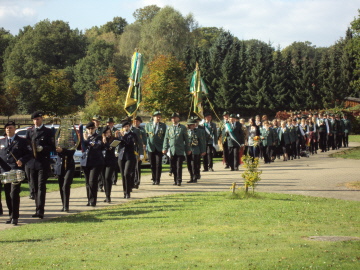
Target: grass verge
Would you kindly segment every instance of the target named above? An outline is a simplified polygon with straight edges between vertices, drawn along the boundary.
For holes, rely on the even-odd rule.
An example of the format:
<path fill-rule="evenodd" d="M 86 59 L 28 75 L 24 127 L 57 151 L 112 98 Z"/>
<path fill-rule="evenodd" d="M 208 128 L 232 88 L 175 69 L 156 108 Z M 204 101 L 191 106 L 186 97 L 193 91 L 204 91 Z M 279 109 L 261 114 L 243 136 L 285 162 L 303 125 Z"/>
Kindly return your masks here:
<path fill-rule="evenodd" d="M 308 236 L 359 236 L 360 202 L 281 194 L 257 193 L 256 197 L 245 199 L 234 199 L 230 192 L 224 193 L 203 193 L 181 194 L 140 200 L 121 205 L 23 226 L 10 230 L 0 231 L 0 246 L 2 253 L 1 268 L 24 269 L 46 269 L 50 268 L 71 269 L 87 268 L 92 269 L 253 269 L 356 269 L 359 265 L 359 257 L 360 241 L 328 242 L 309 241 Z"/>
<path fill-rule="evenodd" d="M 354 147 L 356 148 L 346 149 L 342 150 L 335 153 L 328 155 L 331 157 L 337 158 L 354 159 L 360 159 L 360 147 Z"/>

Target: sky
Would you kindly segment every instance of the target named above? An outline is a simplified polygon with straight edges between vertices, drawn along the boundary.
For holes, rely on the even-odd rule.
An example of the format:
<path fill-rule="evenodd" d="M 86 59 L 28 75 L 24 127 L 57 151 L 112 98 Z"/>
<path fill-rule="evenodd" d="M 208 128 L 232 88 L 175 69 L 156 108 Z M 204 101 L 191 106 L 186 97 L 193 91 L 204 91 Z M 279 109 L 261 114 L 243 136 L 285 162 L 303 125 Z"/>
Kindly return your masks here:
<path fill-rule="evenodd" d="M 155 5 L 162 7 L 169 5 L 181 12 L 183 16 L 192 13 L 199 26 L 206 27 L 221 27 L 229 31 L 241 40 L 257 39 L 269 43 L 274 47 L 285 47 L 296 41 L 309 41 L 317 47 L 327 47 L 333 45 L 336 41 L 345 36 L 346 29 L 350 26 L 351 21 L 358 17 L 360 5 L 360 0 L 0 0 L 0 26 L 16 35 L 25 26 L 29 25 L 33 26 L 38 22 L 45 19 L 54 20 L 62 20 L 69 23 L 72 29 L 84 30 L 96 26 L 100 26 L 118 16 L 126 19 L 128 23 L 134 22 L 133 13 L 136 9 L 149 5 Z"/>

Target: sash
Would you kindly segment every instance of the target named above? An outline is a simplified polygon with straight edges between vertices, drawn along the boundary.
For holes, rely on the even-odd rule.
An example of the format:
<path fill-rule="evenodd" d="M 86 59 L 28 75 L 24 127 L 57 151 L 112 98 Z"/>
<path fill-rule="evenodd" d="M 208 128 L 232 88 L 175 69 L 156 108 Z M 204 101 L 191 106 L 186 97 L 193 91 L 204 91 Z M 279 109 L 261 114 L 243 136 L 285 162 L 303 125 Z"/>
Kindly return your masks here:
<path fill-rule="evenodd" d="M 241 148 L 241 144 L 235 139 L 235 136 L 231 127 L 230 123 L 226 123 L 225 126 L 226 132 L 227 130 L 232 140 L 235 141 Z"/>

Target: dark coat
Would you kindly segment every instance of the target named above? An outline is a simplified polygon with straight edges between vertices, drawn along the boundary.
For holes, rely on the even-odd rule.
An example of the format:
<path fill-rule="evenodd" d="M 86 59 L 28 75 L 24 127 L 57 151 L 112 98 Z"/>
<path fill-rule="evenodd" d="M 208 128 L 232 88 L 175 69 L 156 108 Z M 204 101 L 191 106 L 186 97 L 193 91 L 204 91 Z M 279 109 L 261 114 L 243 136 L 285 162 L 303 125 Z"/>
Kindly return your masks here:
<path fill-rule="evenodd" d="M 52 130 L 43 126 L 39 129 L 36 129 L 34 125 L 33 127 L 27 130 L 26 137 L 27 140 L 32 149 L 33 154 L 33 158 L 27 162 L 27 166 L 31 169 L 39 170 L 42 169 L 48 169 L 50 165 L 50 152 L 55 151 L 54 134 Z M 37 146 L 42 146 L 43 148 L 42 152 L 37 152 L 36 149 Z"/>
<path fill-rule="evenodd" d="M 116 166 L 117 165 L 117 161 L 118 159 L 115 155 L 115 150 L 116 148 L 110 146 L 113 140 L 109 141 L 108 139 L 107 141 L 104 145 L 105 151 L 105 156 L 104 158 L 105 162 L 105 166 L 110 167 Z M 115 140 L 117 140 L 116 138 Z"/>
<path fill-rule="evenodd" d="M 136 160 L 137 158 L 135 154 L 136 149 L 138 144 L 138 138 L 136 134 L 131 131 L 129 132 L 123 136 L 119 136 L 120 143 L 118 153 L 118 159 L 121 160 Z"/>
<path fill-rule="evenodd" d="M 230 125 L 231 125 L 236 142 L 233 140 L 228 132 L 226 132 L 226 139 L 228 143 L 228 147 L 240 147 L 239 143 L 240 144 L 244 144 L 244 137 L 243 133 L 242 124 L 238 122 L 235 122 L 233 127 L 231 122 Z"/>
<path fill-rule="evenodd" d="M 32 157 L 31 149 L 26 139 L 22 138 L 17 135 L 15 135 L 14 139 L 10 146 L 9 147 L 7 137 L 0 139 L 0 158 L 4 160 L 10 167 L 12 169 L 24 169 L 24 165 L 21 168 L 17 166 L 16 161 L 16 160 L 20 160 L 23 164 L 23 165 L 27 163 Z M 2 168 L 1 172 L 7 171 L 3 169 Z"/>
<path fill-rule="evenodd" d="M 64 175 L 67 170 L 75 170 L 75 164 L 73 156 L 74 156 L 75 150 L 62 149 L 64 150 L 60 153 L 56 153 L 58 154 L 57 157 L 56 162 L 54 166 L 54 174 L 57 175 Z"/>
<path fill-rule="evenodd" d="M 85 167 L 90 167 L 103 166 L 105 162 L 104 161 L 104 156 L 102 152 L 104 148 L 104 146 L 102 140 L 102 136 L 95 133 L 94 135 L 88 137 L 88 139 L 84 141 L 85 150 L 82 155 L 81 159 L 80 164 Z"/>

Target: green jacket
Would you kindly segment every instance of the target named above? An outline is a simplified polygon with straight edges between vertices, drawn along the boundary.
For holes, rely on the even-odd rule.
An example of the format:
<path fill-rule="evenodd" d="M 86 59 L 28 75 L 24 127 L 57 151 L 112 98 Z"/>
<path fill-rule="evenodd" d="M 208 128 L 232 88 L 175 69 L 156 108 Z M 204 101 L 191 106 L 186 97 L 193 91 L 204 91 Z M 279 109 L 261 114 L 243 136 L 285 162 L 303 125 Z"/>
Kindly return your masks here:
<path fill-rule="evenodd" d="M 170 150 L 170 154 L 171 156 L 176 155 L 185 155 L 185 152 L 190 151 L 191 151 L 187 129 L 184 125 L 179 124 L 175 127 L 172 125 L 167 128 L 164 139 L 163 146 L 163 151 L 167 151 Z"/>
<path fill-rule="evenodd" d="M 289 127 L 287 128 L 291 131 L 290 132 L 289 134 L 291 143 L 292 143 L 296 142 L 297 138 L 297 127 L 292 125 Z"/>
<path fill-rule="evenodd" d="M 147 139 L 146 148 L 148 152 L 155 152 L 155 150 L 161 152 L 163 147 L 164 139 L 166 133 L 167 127 L 164 123 L 160 122 L 158 124 L 158 128 L 156 131 L 156 125 L 155 127 L 154 122 L 150 121 L 152 122 L 147 123 L 145 127 L 145 131 L 147 135 Z"/>
<path fill-rule="evenodd" d="M 200 155 L 202 153 L 206 152 L 206 147 L 205 134 L 203 129 L 195 128 L 192 132 L 189 128 L 188 132 L 189 142 L 192 153 L 192 154 L 196 155 Z"/>
<path fill-rule="evenodd" d="M 343 128 L 343 132 L 348 134 L 350 133 L 352 128 L 351 125 L 351 121 L 348 119 L 342 119 L 344 130 Z"/>
<path fill-rule="evenodd" d="M 280 126 L 278 135 L 279 137 L 279 143 L 280 145 L 283 138 L 285 144 L 286 145 L 291 143 L 290 138 L 290 130 L 287 128 L 286 127 L 284 132 Z"/>
<path fill-rule="evenodd" d="M 217 128 L 215 123 L 213 122 L 208 123 L 204 122 L 202 126 L 203 126 L 205 130 L 206 142 L 207 144 L 211 144 L 211 145 L 215 144 L 216 145 L 218 144 L 217 133 Z"/>
<path fill-rule="evenodd" d="M 142 135 L 140 129 L 136 127 L 132 126 L 131 129 L 131 131 L 135 133 L 138 139 L 137 142 L 136 151 L 140 154 L 138 155 L 143 155 L 143 141 L 141 137 Z"/>
<path fill-rule="evenodd" d="M 264 147 L 268 146 L 272 146 L 275 142 L 274 132 L 269 128 L 267 131 L 265 128 L 262 128 L 260 132 L 261 133 L 260 138 L 261 138 L 261 142 Z"/>

